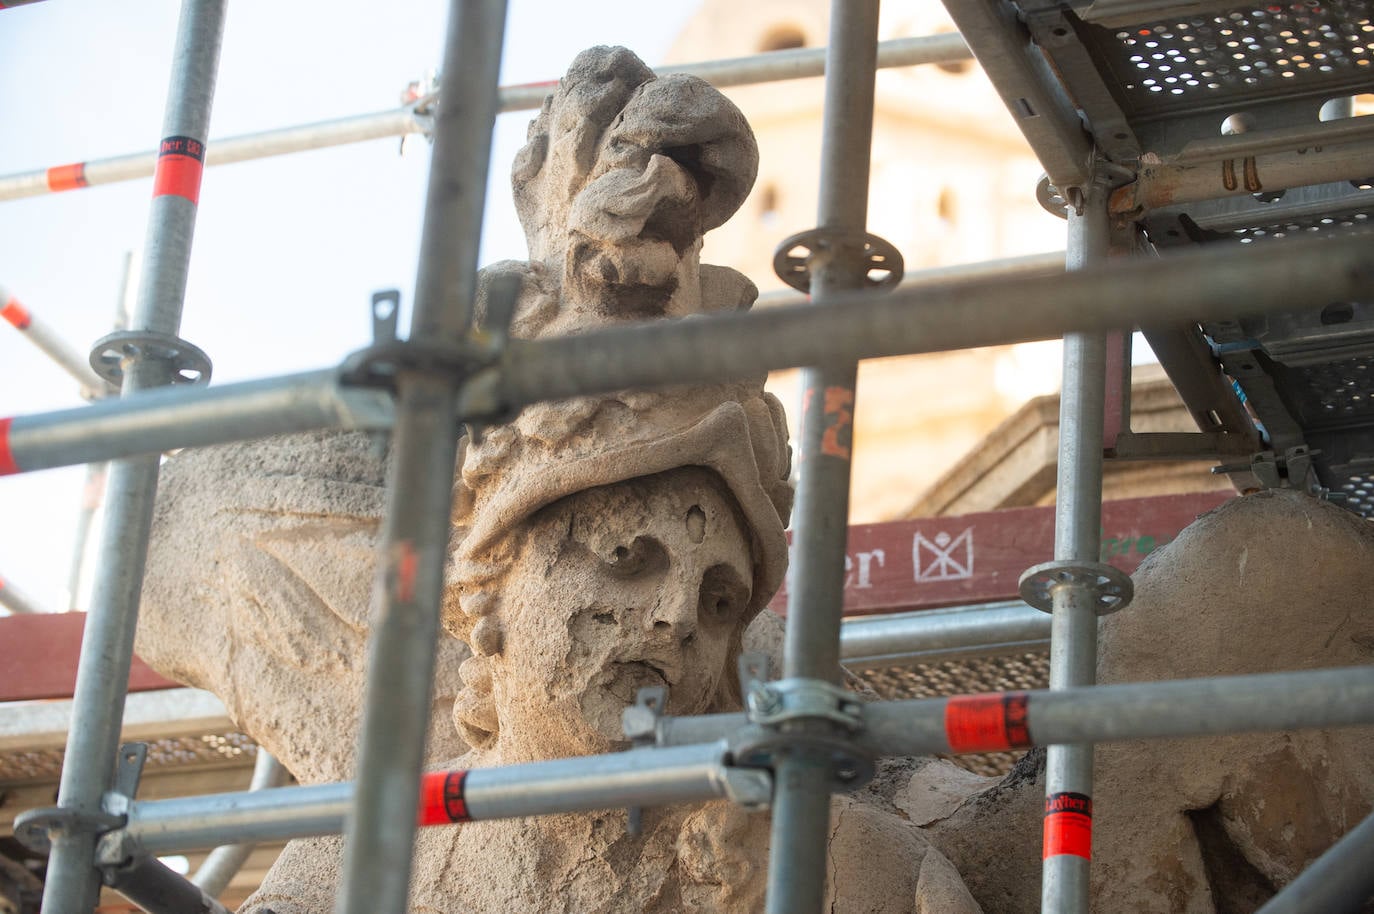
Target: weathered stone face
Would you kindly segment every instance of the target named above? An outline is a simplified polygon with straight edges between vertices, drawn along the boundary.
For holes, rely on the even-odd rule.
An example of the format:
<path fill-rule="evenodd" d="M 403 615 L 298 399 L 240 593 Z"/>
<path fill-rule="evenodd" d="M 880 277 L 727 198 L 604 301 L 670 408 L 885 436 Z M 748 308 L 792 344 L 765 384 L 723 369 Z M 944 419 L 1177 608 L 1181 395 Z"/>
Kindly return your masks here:
<path fill-rule="evenodd" d="M 472 647 L 465 660 L 454 637 L 444 637 L 438 695 L 452 696 L 455 667 L 462 677 L 451 718 L 471 749 L 441 767 L 477 767 L 598 752 L 623 747 L 620 716 L 642 686 L 668 686 L 670 713 L 685 715 L 740 708 L 734 661 L 747 634 L 753 647 L 780 644 L 778 617 L 765 614 L 745 633 L 784 578 L 791 493 L 786 418 L 758 379 L 538 403 L 465 445 L 455 471 L 452 555 L 443 611 L 446 631 Z M 753 183 L 758 159 L 752 135 L 738 110 L 715 90 L 693 77 L 657 77 L 625 49 L 597 48 L 580 55 L 533 125 L 514 172 L 517 207 L 528 236 L 531 261 L 488 266 L 479 281 L 478 323 L 486 321 L 493 277 L 514 274 L 522 280 L 510 330 L 515 337 L 549 337 L 627 321 L 748 308 L 757 290 L 737 272 L 698 263 L 701 235 L 733 214 Z M 362 523 L 330 465 L 310 468 L 313 500 L 286 518 L 273 510 L 284 483 L 259 454 L 321 446 L 318 436 L 239 446 L 227 464 L 253 481 L 234 527 L 213 532 L 200 571 L 214 574 L 224 556 L 249 555 L 224 582 L 233 589 L 213 601 L 188 601 L 177 566 L 178 528 L 201 527 L 244 497 L 233 489 L 201 490 L 193 511 L 165 515 L 150 579 L 153 663 L 220 692 L 253 734 L 309 778 L 348 770 L 357 735 L 371 568 L 354 560 L 347 573 L 308 557 L 345 533 L 351 546 L 375 544 L 381 489 L 370 485 Z M 724 803 L 646 810 L 643 834 L 629 834 L 623 810 L 424 829 L 417 842 L 411 910 L 431 912 L 653 912 L 758 910 L 766 881 L 769 818 Z M 975 914 L 978 910 L 949 863 L 908 823 L 890 812 L 847 797 L 834 799 L 829 906 L 839 912 Z M 339 839 L 292 842 L 244 914 L 322 914 L 332 909 L 340 862 Z M 213 607 L 201 630 L 229 636 L 184 642 L 187 607 Z M 165 503 L 183 504 L 194 473 L 172 473 Z M 329 730 L 298 718 L 312 702 L 330 706 Z M 448 713 L 441 713 L 429 749 L 455 744 Z M 336 659 L 345 672 L 315 687 L 319 655 Z M 274 577 L 279 552 L 304 570 L 284 584 Z M 361 475 L 380 480 L 383 461 L 378 452 Z M 286 655 L 291 669 L 263 675 Z"/>
<path fill-rule="evenodd" d="M 529 242 L 530 258 L 559 280 L 564 296 L 594 302 L 604 313 L 647 317 L 691 313 L 702 308 L 695 272 L 702 234 L 724 223 L 746 197 L 757 173 L 757 148 L 747 122 L 733 104 L 701 80 L 681 74 L 659 78 L 629 51 L 621 48 L 593 48 L 579 55 L 530 128 L 528 142 L 517 158 L 512 178 L 516 205 Z"/>
<path fill-rule="evenodd" d="M 713 706 L 723 675 L 732 668 L 751 602 L 752 571 L 749 542 L 741 514 L 720 480 L 707 470 L 687 468 L 574 494 L 540 511 L 526 524 L 500 600 L 501 650 L 485 659 L 496 723 L 499 728 L 498 750 L 503 762 L 605 751 L 622 747 L 621 712 L 634 703 L 639 687 L 667 686 L 671 713 L 698 714 Z"/>

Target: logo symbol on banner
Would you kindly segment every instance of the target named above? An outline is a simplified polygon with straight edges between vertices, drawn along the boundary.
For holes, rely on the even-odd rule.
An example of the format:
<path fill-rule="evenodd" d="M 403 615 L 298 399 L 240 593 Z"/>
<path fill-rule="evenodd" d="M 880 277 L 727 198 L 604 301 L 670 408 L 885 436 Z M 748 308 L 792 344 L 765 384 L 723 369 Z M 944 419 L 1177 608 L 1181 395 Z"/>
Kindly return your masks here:
<path fill-rule="evenodd" d="M 942 530 L 929 540 L 920 532 L 915 533 L 913 544 L 914 580 L 920 581 L 958 580 L 972 578 L 974 565 L 973 528 L 969 527 L 955 537 Z"/>

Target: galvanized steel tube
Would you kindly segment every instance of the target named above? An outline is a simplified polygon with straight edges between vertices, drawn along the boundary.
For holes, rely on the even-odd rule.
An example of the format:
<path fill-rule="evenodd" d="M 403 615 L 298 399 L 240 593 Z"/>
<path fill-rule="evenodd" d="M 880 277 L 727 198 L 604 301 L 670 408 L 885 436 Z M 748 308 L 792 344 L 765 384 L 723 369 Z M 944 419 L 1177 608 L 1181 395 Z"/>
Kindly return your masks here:
<path fill-rule="evenodd" d="M 383 429 L 392 426 L 394 410 L 390 396 L 379 390 L 341 388 L 335 370 L 323 370 L 262 380 L 190 389 L 165 387 L 120 399 L 107 399 L 87 406 L 11 419 L 6 438 L 15 473 L 48 468 L 316 429 Z"/>
<path fill-rule="evenodd" d="M 916 663 L 934 663 L 970 656 L 978 657 L 1043 650 L 1049 645 L 1051 618 L 1018 600 L 983 605 L 849 618 L 844 620 L 841 635 L 841 659 L 847 668 L 857 670 Z"/>
<path fill-rule="evenodd" d="M 702 319 L 607 329 L 556 339 L 512 342 L 500 366 L 475 378 L 463 400 L 464 415 L 479 416 L 482 409 L 516 406 L 540 400 L 667 384 L 714 382 L 763 370 L 1053 338 L 1065 332 L 1128 328 L 1140 320 L 1157 324 L 1323 306 L 1337 300 L 1362 300 L 1374 295 L 1374 265 L 1369 262 L 1367 239 L 1300 240 L 1224 251 L 1194 251 L 1149 261 L 1143 259 L 1056 277 L 1009 278 L 933 285 L 879 296 L 857 295 L 832 298 L 829 307 L 781 306 L 753 312 L 715 315 Z M 1291 281 L 1299 270 L 1304 282 Z"/>
<path fill-rule="evenodd" d="M 83 397 L 92 398 L 105 395 L 109 389 L 107 384 L 93 372 L 86 356 L 78 351 L 43 320 L 22 304 L 4 287 L 0 285 L 0 315 L 27 339 L 47 355 L 60 367 L 79 383 Z"/>
<path fill-rule="evenodd" d="M 218 898 L 234 877 L 241 869 L 256 845 L 252 843 L 237 843 L 218 846 L 210 853 L 189 880 L 211 897 Z M 259 791 L 278 787 L 289 778 L 287 771 L 273 755 L 259 747 L 249 788 L 250 792 Z"/>
<path fill-rule="evenodd" d="M 1037 745 L 1187 737 L 1374 724 L 1374 666 L 1013 693 L 1026 696 L 1030 743 Z M 659 734 L 666 747 L 468 771 L 464 781 L 464 801 L 473 820 L 705 800 L 730 796 L 727 740 L 749 722 L 739 713 L 663 719 Z M 132 803 L 126 826 L 104 836 L 100 859 L 111 864 L 137 854 L 192 850 L 229 842 L 278 840 L 339 832 L 355 785 L 338 783 Z M 868 751 L 889 757 L 950 752 L 947 722 L 951 698 L 871 703 L 864 708 L 865 728 L 856 741 Z M 743 781 L 744 798 L 754 802 L 767 796 L 756 780 Z M 681 742 L 690 734 L 698 742 Z"/>
<path fill-rule="evenodd" d="M 1106 336 L 1100 332 L 1067 334 L 1064 339 L 1055 523 L 1055 560 L 1091 566 L 1100 560 L 1101 503 L 1106 375 Z M 1091 799 L 1093 780 L 1093 745 L 1050 745 L 1046 763 L 1046 805 L 1042 873 L 1042 911 L 1046 914 L 1088 914 L 1091 837 Z M 1096 680 L 1097 644 L 1097 594 L 1092 583 L 1069 582 L 1053 588 L 1049 686 L 1052 690 L 1093 685 Z M 1082 212 L 1070 208 L 1066 269 L 1080 270 L 1109 256 L 1110 232 L 1105 184 L 1093 181 L 1083 189 Z"/>
<path fill-rule="evenodd" d="M 976 696 L 981 700 L 1025 697 L 1029 738 L 1015 747 L 1201 736 L 1374 724 L 1374 666 L 1124 684 Z M 864 708 L 864 728 L 855 739 L 865 750 L 884 757 L 954 753 L 949 737 L 950 706 L 971 696 L 868 703 Z M 749 724 L 744 713 L 661 719 L 657 730 L 660 745 L 682 745 L 727 738 Z M 964 752 L 982 752 L 988 748 L 967 748 Z"/>
<path fill-rule="evenodd" d="M 766 778 L 729 779 L 724 764 L 728 751 L 723 741 L 660 749 L 654 748 L 467 771 L 463 778 L 463 798 L 470 821 L 704 801 L 731 796 L 731 789 L 742 789 L 750 802 L 767 802 Z M 261 842 L 340 833 L 356 789 L 353 782 L 133 802 L 124 828 L 109 833 L 101 842 L 102 859 L 112 862 L 141 854 L 157 854 L 198 849 L 229 843 Z M 412 821 L 416 815 L 413 805 L 409 812 Z"/>
<path fill-rule="evenodd" d="M 1139 320 L 1166 322 L 1251 315 L 1374 297 L 1374 271 L 1363 238 L 1332 238 L 1217 251 L 1195 251 L 1062 275 L 936 284 L 887 294 L 837 296 L 826 309 L 798 304 L 679 322 L 648 323 L 547 340 L 514 341 L 500 364 L 480 372 L 465 389 L 458 408 L 465 419 L 542 400 L 680 383 L 713 382 L 815 363 L 831 356 L 854 359 L 948 350 L 1052 338 L 1067 331 L 1127 328 Z M 372 391 L 335 388 L 330 370 L 229 385 L 144 392 L 128 401 L 107 401 L 78 409 L 0 419 L 0 474 L 239 439 L 245 431 L 225 426 L 224 420 L 249 421 L 262 435 L 327 427 L 370 428 L 390 425 L 388 398 Z M 276 424 L 268 416 L 275 396 L 325 399 L 288 407 L 295 415 Z M 224 410 L 213 423 L 201 410 Z M 1295 287 L 1290 279 L 1300 269 L 1305 281 Z"/>
<path fill-rule="evenodd" d="M 143 857 L 122 866 L 109 868 L 106 872 L 109 885 L 150 914 L 229 914 L 228 910 L 206 892 L 155 858 Z"/>
<path fill-rule="evenodd" d="M 42 614 L 46 612 L 36 601 L 10 581 L 0 576 L 0 604 L 14 614 Z"/>
<path fill-rule="evenodd" d="M 230 137 L 214 139 L 208 152 L 207 165 L 220 165 L 371 140 L 422 133 L 428 129 L 428 118 L 417 114 L 412 105 L 397 109 Z M 0 176 L 0 201 L 143 178 L 153 174 L 157 153 L 147 152 Z M 826 51 L 822 48 L 779 51 L 747 57 L 658 67 L 656 72 L 693 74 L 717 86 L 724 87 L 820 76 L 824 73 Z M 958 62 L 973 57 L 958 33 L 887 40 L 878 46 L 878 66 L 883 68 Z M 544 82 L 500 88 L 499 101 L 501 112 L 539 109 L 545 97 L 557 86 L 557 79 Z"/>
<path fill-rule="evenodd" d="M 1067 331 L 1125 328 L 1140 320 L 1176 321 L 1258 314 L 1374 297 L 1374 274 L 1363 238 L 1299 241 L 1223 252 L 1199 251 L 1051 277 L 1011 278 L 926 286 L 885 296 L 855 295 L 834 298 L 829 308 L 794 305 L 685 321 L 622 327 L 551 340 L 513 341 L 501 364 L 480 372 L 464 391 L 459 407 L 464 418 L 479 418 L 501 408 L 550 399 L 669 384 L 711 382 L 815 363 L 830 354 L 854 359 L 939 351 L 1052 338 Z M 373 391 L 336 388 L 331 369 L 238 384 L 144 392 L 128 401 L 107 401 L 78 409 L 0 419 L 0 474 L 244 438 L 244 429 L 226 427 L 224 420 L 247 421 L 263 435 L 318 428 L 373 428 L 391 425 L 389 398 Z M 277 422 L 269 417 L 277 397 L 323 400 L 286 407 L 291 415 Z M 1301 268 L 1304 283 L 1294 287 L 1290 278 Z"/>
<path fill-rule="evenodd" d="M 458 437 L 457 381 L 443 372 L 403 371 L 398 376 L 398 405 L 387 512 L 380 549 L 358 764 L 359 785 L 345 835 L 343 886 L 335 899 L 338 914 L 370 914 L 406 910 L 424 743 L 428 726 Z M 469 328 L 475 295 L 477 259 L 497 99 L 497 83 L 506 17 L 506 0 L 452 0 L 450 10 L 441 90 L 444 100 L 437 114 L 410 339 L 458 345 Z"/>
<path fill-rule="evenodd" d="M 799 470 L 784 655 L 784 676 L 838 682 L 857 364 L 855 360 L 825 358 L 802 370 L 803 413 L 798 457 Z M 829 300 L 834 294 L 863 288 L 868 270 L 864 254 L 872 135 L 879 0 L 833 0 L 827 54 L 818 213 L 819 228 L 839 235 L 831 251 L 812 255 L 810 292 L 817 309 L 832 308 Z M 766 903 L 767 914 L 803 914 L 822 910 L 829 836 L 831 775 L 828 755 L 798 748 L 781 754 L 777 760 Z M 800 720 L 783 727 L 830 733 L 835 726 L 827 721 Z"/>
<path fill-rule="evenodd" d="M 1256 912 L 1256 914 L 1359 914 L 1374 895 L 1374 866 L 1370 866 L 1370 860 L 1374 858 L 1374 815 L 1369 815 Z"/>
<path fill-rule="evenodd" d="M 109 784 L 119 737 L 157 480 L 158 459 L 154 454 L 117 462 L 112 466 L 99 576 L 85 627 L 74 694 L 73 717 L 58 794 L 58 807 L 80 814 L 98 812 Z M 175 335 L 179 329 L 200 181 L 200 162 L 208 129 L 225 12 L 225 0 L 185 0 L 182 6 L 160 149 L 163 153 L 153 191 L 141 284 L 132 329 Z M 73 829 L 54 833 L 42 907 L 43 914 L 78 914 L 94 907 L 100 881 L 94 865 L 95 834 Z M 172 369 L 164 362 L 135 357 L 125 365 L 125 394 L 170 382 Z"/>

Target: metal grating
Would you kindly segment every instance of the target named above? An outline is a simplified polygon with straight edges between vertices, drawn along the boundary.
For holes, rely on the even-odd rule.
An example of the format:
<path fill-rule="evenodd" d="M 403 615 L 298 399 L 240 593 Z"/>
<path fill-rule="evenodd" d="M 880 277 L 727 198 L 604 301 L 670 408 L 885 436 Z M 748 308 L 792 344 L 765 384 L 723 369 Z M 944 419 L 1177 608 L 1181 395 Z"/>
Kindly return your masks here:
<path fill-rule="evenodd" d="M 1351 474 L 1336 488 L 1336 493 L 1345 497 L 1339 503 L 1348 510 L 1367 518 L 1374 517 L 1374 472 L 1366 472 L 1362 474 Z"/>
<path fill-rule="evenodd" d="M 1334 236 L 1369 230 L 1374 224 L 1370 221 L 1374 209 L 1366 208 L 1359 210 L 1304 219 L 1290 220 L 1232 230 L 1230 234 L 1244 244 L 1252 243 L 1258 240 L 1279 239 L 1316 235 Z"/>
<path fill-rule="evenodd" d="M 1303 0 L 1296 2 L 1243 5 L 1224 11 L 1147 23 L 1113 32 L 1114 41 L 1103 49 L 1127 98 L 1139 111 L 1187 108 L 1223 98 L 1230 102 L 1280 92 L 1335 90 L 1374 76 L 1374 25 L 1368 0 Z"/>
<path fill-rule="evenodd" d="M 248 735 L 235 731 L 168 738 L 151 741 L 145 769 L 174 767 L 213 763 L 243 758 L 251 759 L 257 753 L 257 746 Z M 33 780 L 57 779 L 60 775 L 64 752 L 60 749 L 0 753 L 0 783 Z"/>
<path fill-rule="evenodd" d="M 1302 367 L 1289 372 L 1285 389 L 1295 400 L 1307 427 L 1355 421 L 1366 422 L 1374 418 L 1374 357 L 1360 357 Z"/>

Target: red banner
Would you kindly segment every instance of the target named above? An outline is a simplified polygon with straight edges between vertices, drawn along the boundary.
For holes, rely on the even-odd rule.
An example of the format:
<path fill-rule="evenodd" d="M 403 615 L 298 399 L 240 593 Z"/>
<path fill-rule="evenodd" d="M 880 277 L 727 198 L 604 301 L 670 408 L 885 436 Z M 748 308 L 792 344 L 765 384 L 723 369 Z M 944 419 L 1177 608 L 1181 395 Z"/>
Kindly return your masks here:
<path fill-rule="evenodd" d="M 1027 568 L 1053 559 L 1054 508 L 1034 507 L 965 515 L 850 526 L 846 559 L 845 614 L 906 611 L 1017 598 L 1019 577 Z M 1232 497 L 1225 491 L 1119 500 L 1103 503 L 1101 559 L 1131 574 L 1149 554 L 1172 540 L 1187 524 Z M 776 612 L 786 613 L 786 587 L 769 604 Z"/>

